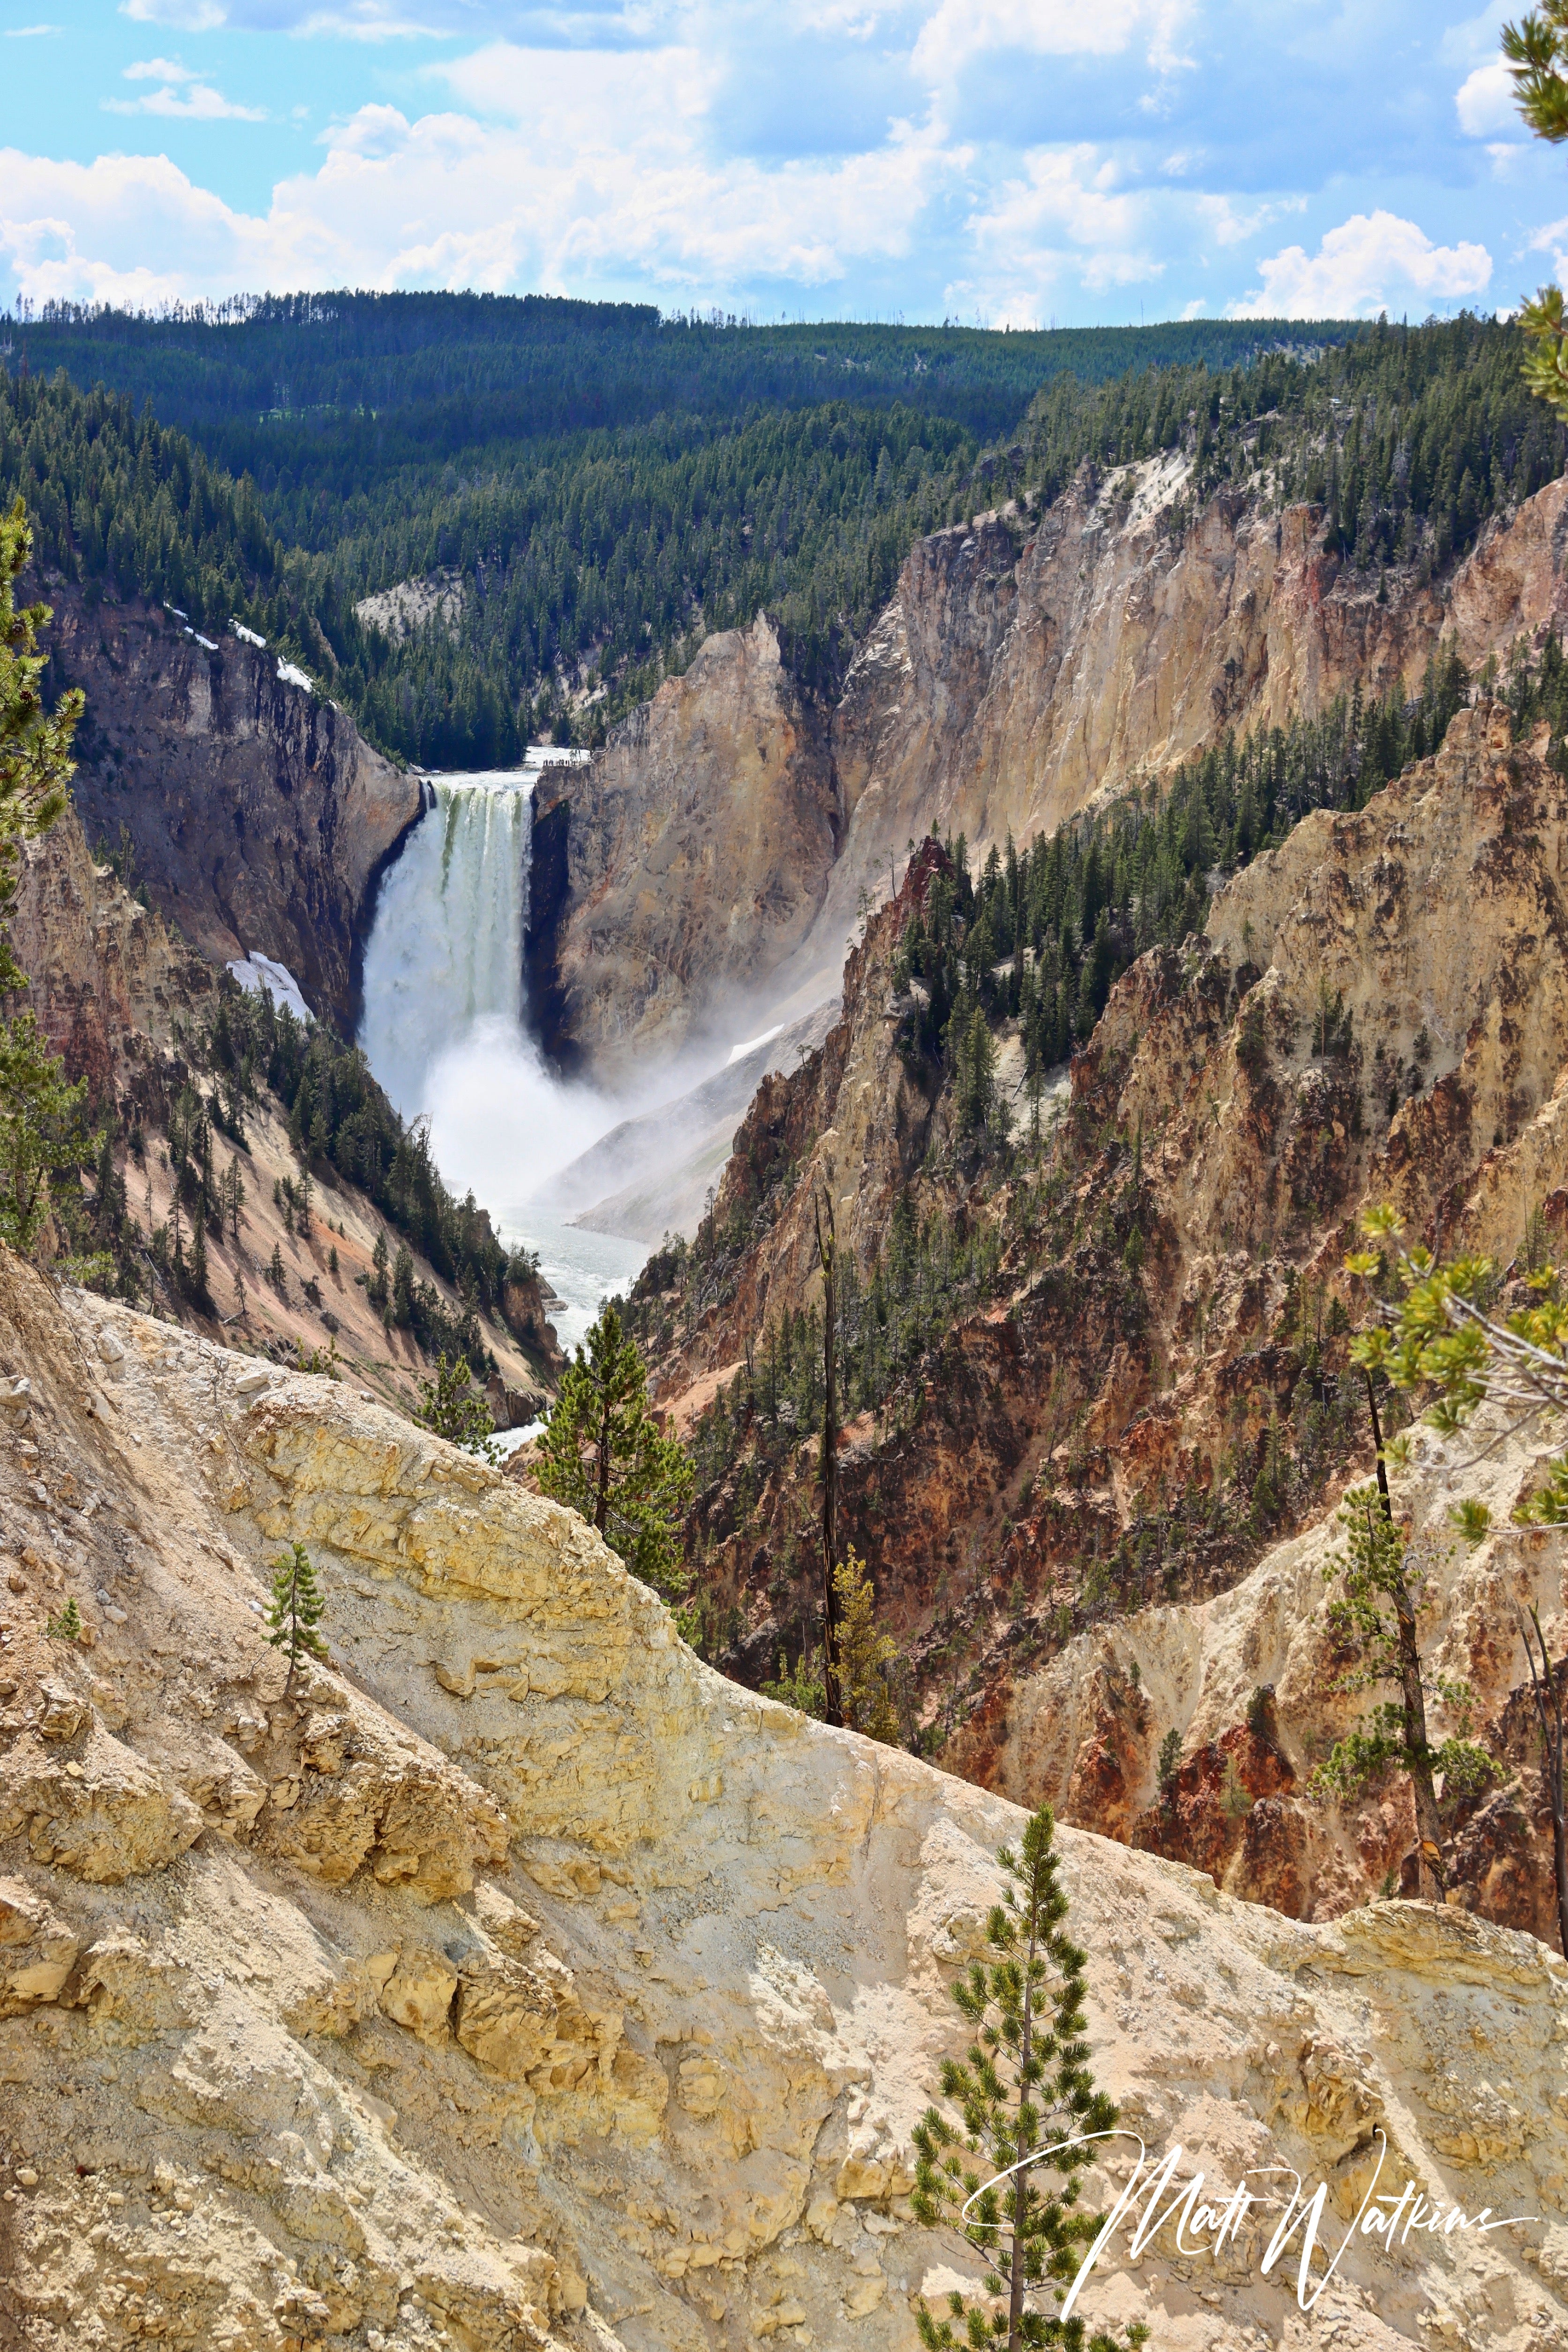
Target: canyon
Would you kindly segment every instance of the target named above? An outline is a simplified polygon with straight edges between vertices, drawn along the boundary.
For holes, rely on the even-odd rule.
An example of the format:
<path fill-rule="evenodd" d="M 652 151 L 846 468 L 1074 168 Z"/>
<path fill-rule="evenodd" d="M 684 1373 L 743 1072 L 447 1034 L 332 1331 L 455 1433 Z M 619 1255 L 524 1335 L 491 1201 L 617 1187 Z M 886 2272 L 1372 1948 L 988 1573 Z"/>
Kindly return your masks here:
<path fill-rule="evenodd" d="M 978 1947 L 1016 1808 L 898 1751 L 816 1725 L 712 1674 L 584 1524 L 336 1382 L 264 1365 L 0 1257 L 0 2334 L 42 2352 L 156 2341 L 250 2349 L 688 2352 L 763 2344 L 913 2347 L 917 2304 L 978 2281 L 963 2242 L 912 2218 L 910 2131 L 964 2031 L 947 1989 Z M 1261 2276 L 1271 2211 L 1211 2261 L 1164 2226 L 1137 2257 L 1113 2242 L 1085 2294 L 1090 2321 L 1214 2352 L 1272 2342 L 1542 2347 L 1568 2342 L 1568 1971 L 1534 1939 L 1446 1907 L 1377 1903 L 1315 1927 L 1230 1898 L 1194 1870 L 1071 1830 L 1060 1833 L 1073 1924 L 1091 1948 L 1089 2042 L 1126 2129 L 1218 2182 L 1279 2162 L 1327 2189 L 1326 2239 L 1337 2246 L 1387 2142 L 1390 2184 L 1529 2222 L 1383 2242 L 1353 2233 L 1310 2320 L 1296 2304 L 1296 2262 Z M 289 1540 L 308 1544 L 327 1595 L 330 1654 L 289 1680 L 258 1621 L 270 1557 Z M 1131 2139 L 1089 2177 L 1101 2204 L 1127 2180 Z M 85 1630 L 71 1643 L 46 1630 L 68 1596 Z"/>
<path fill-rule="evenodd" d="M 187 1087 L 213 1104 L 219 1098 L 199 1055 L 227 981 L 156 911 L 133 898 L 111 866 L 93 860 L 74 807 L 40 839 L 26 845 L 9 924 L 14 950 L 31 983 L 26 1000 L 70 1078 L 86 1082 L 94 1113 L 123 1138 L 117 1158 L 144 1244 L 176 1222 L 168 1140 L 171 1110 Z M 365 1192 L 317 1157 L 313 1213 L 295 1211 L 303 1167 L 282 1104 L 264 1085 L 246 1118 L 243 1142 L 230 1133 L 226 1160 L 241 1183 L 237 1216 L 208 1228 L 210 1305 L 197 1309 L 164 1279 L 157 1285 L 163 1310 L 286 1359 L 342 1354 L 343 1368 L 401 1410 L 417 1410 L 427 1362 L 412 1332 L 386 1323 L 369 1295 L 378 1246 L 395 1255 L 401 1236 Z M 563 1361 L 549 1318 L 552 1302 L 536 1275 L 519 1268 L 483 1336 L 495 1363 L 489 1397 L 498 1428 L 527 1424 L 543 1409 Z M 453 1318 L 464 1311 L 454 1286 L 420 1252 L 411 1252 L 412 1280 L 426 1286 Z M 143 1252 L 144 1279 L 155 1279 Z"/>
<path fill-rule="evenodd" d="M 1485 530 L 1475 551 L 1444 578 L 1415 568 L 1360 574 L 1337 554 L 1321 508 L 1275 505 L 1265 492 L 1223 491 L 1194 508 L 1187 461 L 1177 452 L 1096 477 L 1090 468 L 1043 511 L 1016 504 L 916 542 L 894 597 L 857 651 L 831 707 L 799 686 L 768 621 L 709 637 L 690 667 L 618 727 L 590 764 L 541 791 L 529 951 L 541 1034 L 549 1052 L 614 1081 L 647 1055 L 709 1036 L 731 1043 L 767 1019 L 795 1019 L 832 994 L 863 903 L 885 898 L 915 838 L 964 836 L 973 854 L 1057 826 L 1089 803 L 1152 782 L 1217 740 L 1314 713 L 1358 685 L 1368 700 L 1415 686 L 1441 640 L 1451 637 L 1472 672 L 1517 636 L 1561 619 L 1568 488 L 1557 481 Z"/>
<path fill-rule="evenodd" d="M 1117 984 L 1092 1039 L 1047 1107 L 1041 1150 L 988 1164 L 963 1146 L 950 1078 L 910 1046 L 911 1003 L 895 971 L 901 933 L 948 860 L 930 841 L 847 964 L 843 1019 L 797 1073 L 765 1081 L 738 1136 L 696 1266 L 668 1307 L 646 1297 L 664 1405 L 696 1441 L 727 1399 L 721 1461 L 691 1522 L 715 1656 L 752 1682 L 769 1676 L 809 1606 L 816 1441 L 765 1403 L 766 1335 L 819 1309 L 818 1214 L 833 1202 L 841 1269 L 867 1300 L 888 1273 L 896 1213 L 994 1235 L 994 1273 L 953 1308 L 879 1403 L 846 1422 L 838 1472 L 842 1528 L 874 1573 L 881 1618 L 910 1664 L 911 1722 L 949 1768 L 1021 1800 L 1048 1795 L 1068 1819 L 1213 1869 L 1229 1889 L 1305 1916 L 1334 1916 L 1400 1879 L 1412 1829 L 1395 1797 L 1343 1809 L 1307 1785 L 1347 1715 L 1325 1609 L 1337 1496 L 1372 1465 L 1364 1402 L 1348 1346 L 1369 1305 L 1342 1266 L 1364 1206 L 1392 1201 L 1417 1236 L 1485 1252 L 1521 1298 L 1527 1247 L 1553 1255 L 1568 1216 L 1563 1110 L 1568 1064 L 1568 924 L 1562 898 L 1568 798 L 1544 729 L 1517 742 L 1507 709 L 1484 700 L 1455 717 L 1443 747 L 1350 814 L 1316 813 L 1217 891 L 1204 937 L 1144 955 Z M 1543 1933 L 1552 1879 L 1549 1817 L 1527 1723 L 1513 1604 L 1533 1599 L 1564 1638 L 1563 1537 L 1507 1528 L 1551 1442 L 1541 1430 L 1476 1467 L 1503 1531 L 1463 1557 L 1438 1506 L 1410 1509 L 1433 1559 L 1433 1607 L 1421 1633 L 1436 1672 L 1468 1682 L 1498 1768 L 1489 1797 L 1452 1819 L 1455 1879 L 1479 1911 Z M 1422 1493 L 1459 1494 L 1483 1441 L 1442 1448 L 1426 1433 Z M 1019 1045 L 1005 1022 L 997 1035 L 998 1084 L 1018 1083 Z M 1157 1755 L 1173 1732 L 1178 1764 L 1162 1784 Z"/>
<path fill-rule="evenodd" d="M 74 797 L 90 843 L 120 856 L 122 872 L 213 965 L 258 953 L 283 963 L 300 984 L 308 1003 L 352 1036 L 360 1012 L 360 964 L 382 866 L 424 804 L 419 781 L 367 745 L 347 714 L 301 676 L 283 677 L 278 658 L 248 633 L 203 642 L 174 614 L 134 602 L 92 604 L 64 582 L 40 583 L 55 612 L 48 631 L 51 687 L 79 686 L 87 696 L 87 714 L 78 737 Z"/>

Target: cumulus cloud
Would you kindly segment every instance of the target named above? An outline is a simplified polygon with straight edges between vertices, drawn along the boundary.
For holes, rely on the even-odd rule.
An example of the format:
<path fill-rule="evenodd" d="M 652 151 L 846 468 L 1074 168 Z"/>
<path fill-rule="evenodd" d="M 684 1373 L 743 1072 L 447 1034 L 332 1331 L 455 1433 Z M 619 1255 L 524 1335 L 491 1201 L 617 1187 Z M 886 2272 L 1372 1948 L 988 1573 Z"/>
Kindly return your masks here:
<path fill-rule="evenodd" d="M 711 68 L 698 53 L 680 49 L 595 60 L 590 79 L 564 52 L 497 50 L 486 61 L 494 109 L 552 123 L 549 141 L 451 110 L 409 120 L 394 106 L 367 106 L 329 133 L 321 168 L 279 181 L 266 215 L 239 212 L 194 184 L 167 159 L 107 155 L 86 166 L 16 154 L 0 156 L 0 186 L 8 192 L 0 240 L 21 291 L 33 299 L 126 299 L 132 285 L 151 284 L 147 255 L 174 256 L 167 294 L 216 295 L 252 286 L 425 285 L 558 289 L 629 278 L 683 299 L 763 274 L 818 287 L 836 282 L 858 259 L 907 256 L 927 205 L 962 176 L 963 152 L 948 148 L 940 124 L 894 123 L 883 146 L 868 153 L 767 169 L 746 156 L 713 161 L 700 137 Z"/>
<path fill-rule="evenodd" d="M 1317 255 L 1310 257 L 1301 246 L 1291 246 L 1258 265 L 1263 282 L 1260 291 L 1228 306 L 1227 316 L 1342 317 L 1373 315 L 1413 293 L 1427 301 L 1454 301 L 1480 293 L 1491 279 L 1492 263 L 1486 247 L 1464 241 L 1453 247 L 1436 246 L 1415 223 L 1383 210 L 1355 215 L 1323 236 Z"/>
<path fill-rule="evenodd" d="M 1163 71 L 1177 62 L 1174 37 L 1189 11 L 1184 0 L 1100 0 L 1088 7 L 1079 0 L 942 0 L 922 26 L 910 58 L 913 73 L 940 87 L 952 80 L 972 60 L 993 52 L 1014 49 L 1036 56 L 1115 56 L 1142 42 L 1153 64 Z"/>
<path fill-rule="evenodd" d="M 1456 110 L 1461 129 L 1471 137 L 1484 138 L 1500 131 L 1520 131 L 1521 121 L 1515 107 L 1513 80 L 1504 62 L 1500 58 L 1473 69 L 1456 94 Z"/>
<path fill-rule="evenodd" d="M 265 110 L 247 108 L 226 100 L 216 89 L 200 79 L 195 71 L 177 59 L 156 58 L 135 63 L 123 69 L 123 79 L 133 81 L 156 81 L 161 87 L 134 99 L 110 99 L 100 101 L 105 111 L 205 121 L 223 120 L 266 121 Z"/>

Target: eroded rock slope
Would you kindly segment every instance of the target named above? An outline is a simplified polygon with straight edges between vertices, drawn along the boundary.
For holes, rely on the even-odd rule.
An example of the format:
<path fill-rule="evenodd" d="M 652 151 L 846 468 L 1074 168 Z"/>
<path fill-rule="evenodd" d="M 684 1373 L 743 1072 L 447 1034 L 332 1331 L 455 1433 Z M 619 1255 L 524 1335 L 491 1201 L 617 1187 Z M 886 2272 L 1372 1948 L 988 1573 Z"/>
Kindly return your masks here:
<path fill-rule="evenodd" d="M 345 710 L 321 694 L 281 677 L 276 655 L 227 632 L 210 647 L 190 634 L 175 615 L 133 604 L 89 605 L 73 589 L 51 585 L 51 683 L 84 688 L 88 712 L 78 738 L 75 796 L 90 842 L 120 850 L 122 827 L 131 840 L 132 879 L 210 963 L 258 952 L 282 961 L 297 977 L 311 1007 L 351 1034 L 357 1013 L 358 968 L 378 868 L 421 808 L 419 782 L 370 748 Z"/>
<path fill-rule="evenodd" d="M 9 1258 L 0 1264 L 0 2329 L 39 2351 L 89 2345 L 588 2347 L 913 2346 L 912 2296 L 973 2273 L 961 2248 L 910 2220 L 908 2138 L 957 2021 L 946 1991 L 997 1888 L 992 1850 L 1019 1818 L 1002 1800 L 755 1698 L 704 1669 L 584 1524 L 333 1384 L 262 1368 L 96 1300 L 63 1297 Z M 1231 1902 L 1181 1867 L 1069 1832 L 1066 1874 L 1092 1958 L 1095 2062 L 1133 2129 L 1224 2176 L 1283 2158 L 1353 2214 L 1379 2143 L 1428 2197 L 1539 2217 L 1520 2231 L 1417 2236 L 1384 2256 L 1356 2238 L 1309 2326 L 1248 2240 L 1215 2268 L 1170 2242 L 1105 2268 L 1089 2308 L 1184 2346 L 1568 2344 L 1567 1973 L 1538 1943 L 1447 1911 L 1384 1904 L 1317 1928 Z M 265 1559 L 289 1538 L 310 1545 L 327 1589 L 331 1651 L 290 1693 L 258 1624 Z M 49 1639 L 42 1621 L 72 1597 L 87 1626 L 85 1645 Z"/>
<path fill-rule="evenodd" d="M 965 835 L 973 850 L 1053 828 L 1095 798 L 1161 774 L 1222 737 L 1315 713 L 1359 682 L 1369 698 L 1415 687 L 1439 640 L 1451 635 L 1472 669 L 1521 631 L 1561 620 L 1566 485 L 1552 483 L 1489 530 L 1447 580 L 1409 570 L 1365 576 L 1341 562 L 1319 509 L 1229 491 L 1190 511 L 1185 463 L 1174 455 L 1094 479 L 1089 473 L 1040 514 L 1012 509 L 917 541 L 831 712 L 815 710 L 788 676 L 768 624 L 711 637 L 684 678 L 670 681 L 553 800 L 539 849 L 565 835 L 550 888 L 535 892 L 542 1001 L 550 987 L 549 1040 L 615 1073 L 651 1043 L 665 1047 L 710 1027 L 741 1036 L 760 996 L 803 1011 L 835 986 L 863 897 L 886 898 L 912 838 Z"/>
<path fill-rule="evenodd" d="M 1316 814 L 1217 894 L 1204 939 L 1144 956 L 1118 984 L 1035 1156 L 977 1158 L 954 1133 L 952 1085 L 909 1046 L 910 1001 L 897 992 L 897 940 L 942 853 L 930 845 L 847 965 L 844 1018 L 816 1055 L 763 1087 L 737 1139 L 699 1275 L 714 1298 L 664 1357 L 661 1393 L 686 1423 L 727 1386 L 729 1454 L 699 1499 L 694 1524 L 717 1656 L 749 1680 L 772 1675 L 809 1608 L 816 1447 L 795 1423 L 775 1426 L 756 1378 L 781 1330 L 820 1301 L 815 1203 L 830 1192 L 863 1300 L 897 1283 L 895 1214 L 992 1236 L 994 1273 L 972 1286 L 876 1406 L 848 1423 L 839 1462 L 843 1526 L 874 1571 L 882 1619 L 910 1662 L 910 1714 L 954 1769 L 1024 1800 L 1046 1790 L 1074 1820 L 1213 1869 L 1235 1891 L 1323 1916 L 1398 1881 L 1412 1840 L 1404 1800 L 1333 1813 L 1304 1787 L 1346 1714 L 1322 1612 L 1334 1502 L 1371 1465 L 1364 1394 L 1348 1360 L 1351 1329 L 1368 1309 L 1341 1266 L 1365 1204 L 1392 1199 L 1432 1244 L 1478 1246 L 1517 1278 L 1525 1250 L 1560 1258 L 1568 1221 L 1567 793 L 1543 733 L 1516 743 L 1506 710 L 1489 703 L 1456 718 L 1444 746 L 1351 814 Z M 1452 1814 L 1453 1867 L 1469 1902 L 1514 1925 L 1543 1926 L 1551 1839 L 1526 1725 L 1513 1600 L 1530 1587 L 1555 1622 L 1561 1539 L 1503 1537 L 1467 1566 L 1444 1564 L 1427 1637 L 1435 1659 L 1462 1654 L 1500 1769 L 1484 1802 Z M 1173 1728 L 1184 1745 L 1179 1785 L 1156 1788 L 1158 1750 Z M 1005 1023 L 996 1040 L 999 1084 L 1016 1083 L 1018 1043 Z M 1530 1473 L 1511 1456 L 1501 1523 Z"/>

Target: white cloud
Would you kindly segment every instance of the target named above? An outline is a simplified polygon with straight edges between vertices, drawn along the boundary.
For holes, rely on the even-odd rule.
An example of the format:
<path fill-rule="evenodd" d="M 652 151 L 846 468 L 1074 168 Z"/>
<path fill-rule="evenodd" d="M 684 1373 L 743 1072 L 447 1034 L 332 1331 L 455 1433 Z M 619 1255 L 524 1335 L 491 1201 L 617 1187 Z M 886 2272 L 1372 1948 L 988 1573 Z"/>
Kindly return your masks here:
<path fill-rule="evenodd" d="M 1188 13 L 1186 0 L 1100 0 L 1087 6 L 1082 0 L 941 0 L 914 43 L 910 63 L 916 75 L 934 87 L 947 86 L 974 58 L 999 51 L 1018 50 L 1039 56 L 1112 56 L 1121 54 L 1143 37 L 1150 63 L 1163 72 L 1186 61 L 1174 53 L 1175 34 Z"/>
<path fill-rule="evenodd" d="M 123 69 L 122 79 L 132 80 L 153 80 L 167 84 L 193 81 L 196 79 L 195 72 L 179 61 L 158 58 L 133 64 Z"/>
<path fill-rule="evenodd" d="M 203 121 L 235 120 L 260 122 L 267 120 L 266 110 L 245 107 L 228 100 L 215 88 L 193 79 L 181 68 L 184 89 L 168 84 L 134 100 L 110 99 L 100 101 L 104 111 L 124 115 L 141 115 Z"/>
<path fill-rule="evenodd" d="M 1255 236 L 1275 217 L 1279 207 L 1268 202 L 1242 210 L 1228 195 L 1201 195 L 1195 199 L 1197 215 L 1215 242 L 1222 247 L 1236 245 Z"/>
<path fill-rule="evenodd" d="M 1482 138 L 1499 131 L 1518 131 L 1522 127 L 1514 104 L 1514 88 L 1510 73 L 1501 58 L 1473 69 L 1456 94 L 1456 109 L 1461 129 L 1469 136 Z"/>
<path fill-rule="evenodd" d="M 28 26 L 5 28 L 4 37 L 10 39 L 21 39 L 57 36 L 64 30 L 62 26 L 41 23 Z"/>
<path fill-rule="evenodd" d="M 746 156 L 712 161 L 701 136 L 715 69 L 694 50 L 587 57 L 498 47 L 486 54 L 492 103 L 520 115 L 521 125 L 439 111 L 411 121 L 392 106 L 366 107 L 328 134 L 320 169 L 279 182 L 265 216 L 234 210 L 162 158 L 104 156 L 87 165 L 0 154 L 0 265 L 8 255 L 19 291 L 35 299 L 151 299 L 226 294 L 237 288 L 435 285 L 560 289 L 632 280 L 684 299 L 778 277 L 814 288 L 837 282 L 856 262 L 908 257 L 928 203 L 961 180 L 967 151 L 950 147 L 939 123 L 897 124 L 874 152 L 767 169 Z M 167 286 L 146 264 L 148 255 L 171 256 Z"/>
<path fill-rule="evenodd" d="M 974 310 L 1001 323 L 1020 323 L 1028 310 L 1037 317 L 1050 306 L 1044 298 L 1067 278 L 1094 292 L 1157 278 L 1164 264 L 1149 249 L 1151 199 L 1121 187 L 1116 164 L 1088 142 L 1068 148 L 1037 149 L 1024 158 L 1025 173 L 1005 183 L 969 225 L 975 253 L 975 275 L 950 283 L 946 296 L 965 317 Z"/>
<path fill-rule="evenodd" d="M 1258 265 L 1263 285 L 1259 293 L 1228 305 L 1227 316 L 1342 317 L 1373 315 L 1411 292 L 1431 301 L 1452 301 L 1481 292 L 1491 279 L 1492 263 L 1487 249 L 1479 244 L 1434 245 L 1417 225 L 1382 209 L 1355 215 L 1324 236 L 1316 257 L 1309 257 L 1301 246 L 1289 247 Z"/>
<path fill-rule="evenodd" d="M 194 32 L 214 29 L 226 22 L 226 10 L 215 0 L 121 0 L 121 13 L 132 21 Z"/>

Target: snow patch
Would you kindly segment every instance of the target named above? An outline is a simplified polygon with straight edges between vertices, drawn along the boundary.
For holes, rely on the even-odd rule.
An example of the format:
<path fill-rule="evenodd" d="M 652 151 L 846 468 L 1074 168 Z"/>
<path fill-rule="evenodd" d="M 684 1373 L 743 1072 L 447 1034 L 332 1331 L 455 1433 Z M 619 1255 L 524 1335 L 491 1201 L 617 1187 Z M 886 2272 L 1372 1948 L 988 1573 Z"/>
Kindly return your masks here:
<path fill-rule="evenodd" d="M 231 617 L 230 628 L 233 634 L 237 639 L 258 648 L 265 649 L 268 642 L 266 638 L 247 627 L 237 619 Z"/>
<path fill-rule="evenodd" d="M 208 638 L 193 628 L 187 627 L 184 633 L 190 635 L 203 648 L 209 651 L 216 651 L 219 649 L 216 642 Z"/>
<path fill-rule="evenodd" d="M 245 959 L 230 961 L 226 967 L 244 989 L 252 993 L 266 993 L 304 1023 L 312 1023 L 314 1016 L 294 978 L 285 964 L 254 951 Z"/>
<path fill-rule="evenodd" d="M 277 669 L 277 677 L 283 683 L 311 691 L 311 681 L 308 675 L 295 664 L 279 659 Z"/>

